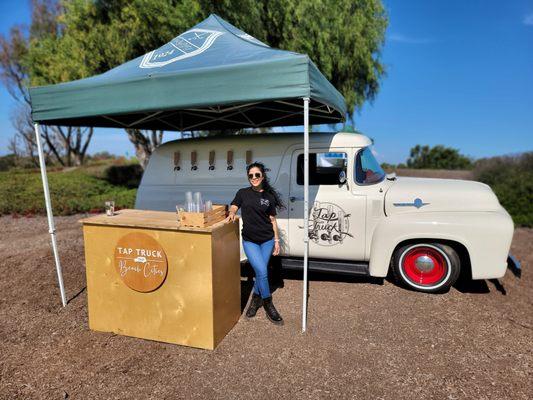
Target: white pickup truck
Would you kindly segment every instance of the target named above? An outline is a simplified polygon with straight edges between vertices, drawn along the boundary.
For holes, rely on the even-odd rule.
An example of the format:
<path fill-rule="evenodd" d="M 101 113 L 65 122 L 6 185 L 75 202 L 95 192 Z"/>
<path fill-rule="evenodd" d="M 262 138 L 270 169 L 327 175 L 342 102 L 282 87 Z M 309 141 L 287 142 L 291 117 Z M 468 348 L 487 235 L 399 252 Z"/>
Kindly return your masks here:
<path fill-rule="evenodd" d="M 310 186 L 309 269 L 385 277 L 391 269 L 397 281 L 407 287 L 424 292 L 439 292 L 447 290 L 457 279 L 462 269 L 474 279 L 500 278 L 505 274 L 514 227 L 512 220 L 488 185 L 471 181 L 387 176 L 373 156 L 371 139 L 363 135 L 352 133 L 315 133 L 310 135 Z M 253 161 L 261 161 L 266 165 L 271 183 L 281 194 L 287 208 L 278 213 L 282 265 L 290 268 L 301 267 L 304 248 L 303 215 L 303 142 L 301 133 L 200 138 L 171 141 L 159 146 L 151 157 L 137 194 L 136 208 L 173 211 L 176 205 L 184 202 L 185 191 L 201 191 L 204 198 L 219 204 L 229 204 L 237 190 L 248 185 L 245 167 Z"/>

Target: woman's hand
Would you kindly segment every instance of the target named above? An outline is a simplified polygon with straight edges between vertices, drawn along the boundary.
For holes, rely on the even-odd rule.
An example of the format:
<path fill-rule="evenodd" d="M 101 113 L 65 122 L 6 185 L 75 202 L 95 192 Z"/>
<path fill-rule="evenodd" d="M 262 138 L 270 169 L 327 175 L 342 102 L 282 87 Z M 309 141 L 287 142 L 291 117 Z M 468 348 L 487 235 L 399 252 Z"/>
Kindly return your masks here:
<path fill-rule="evenodd" d="M 228 216 L 224 221 L 225 223 L 234 222 L 236 217 L 235 213 L 230 212 Z"/>
<path fill-rule="evenodd" d="M 238 207 L 235 205 L 231 205 L 229 209 L 227 218 L 223 221 L 226 223 L 233 222 L 235 222 L 237 212 L 239 207 Z"/>
<path fill-rule="evenodd" d="M 275 256 L 279 255 L 280 252 L 280 248 L 279 241 L 275 241 L 274 247 L 272 255 Z"/>

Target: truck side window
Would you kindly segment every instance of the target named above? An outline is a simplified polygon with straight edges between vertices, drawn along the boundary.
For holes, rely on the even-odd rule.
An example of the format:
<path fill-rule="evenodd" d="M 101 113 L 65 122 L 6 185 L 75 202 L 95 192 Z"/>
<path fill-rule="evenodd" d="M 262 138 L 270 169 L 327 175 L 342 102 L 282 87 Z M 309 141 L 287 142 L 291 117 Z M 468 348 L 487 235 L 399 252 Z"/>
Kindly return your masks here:
<path fill-rule="evenodd" d="M 375 158 L 370 147 L 365 147 L 357 153 L 355 161 L 355 180 L 358 184 L 363 185 L 367 185 L 377 183 L 383 181 L 386 175 L 379 163 Z"/>
<path fill-rule="evenodd" d="M 330 153 L 309 153 L 309 185 L 339 185 L 339 173 L 347 170 L 347 153 L 328 152 Z M 304 185 L 304 154 L 299 154 L 297 161 L 297 185 Z"/>

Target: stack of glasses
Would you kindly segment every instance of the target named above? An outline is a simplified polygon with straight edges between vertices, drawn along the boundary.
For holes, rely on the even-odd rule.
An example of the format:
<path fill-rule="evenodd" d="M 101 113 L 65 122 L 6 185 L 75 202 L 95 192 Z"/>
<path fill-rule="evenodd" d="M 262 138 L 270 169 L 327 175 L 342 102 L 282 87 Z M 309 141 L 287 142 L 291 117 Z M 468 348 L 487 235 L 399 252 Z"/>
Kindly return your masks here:
<path fill-rule="evenodd" d="M 201 192 L 194 192 L 194 197 L 191 191 L 185 192 L 185 202 L 184 206 L 176 206 L 178 213 L 179 211 L 196 212 L 201 212 L 208 211 L 212 210 L 212 200 L 203 201 Z"/>

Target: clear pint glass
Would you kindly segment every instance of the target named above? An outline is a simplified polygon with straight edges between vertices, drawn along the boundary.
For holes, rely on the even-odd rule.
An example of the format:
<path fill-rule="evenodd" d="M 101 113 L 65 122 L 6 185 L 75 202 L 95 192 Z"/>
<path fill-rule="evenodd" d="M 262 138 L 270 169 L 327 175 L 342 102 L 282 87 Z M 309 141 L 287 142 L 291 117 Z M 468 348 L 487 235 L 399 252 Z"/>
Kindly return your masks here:
<path fill-rule="evenodd" d="M 106 201 L 105 204 L 105 211 L 107 216 L 113 216 L 114 214 L 115 205 L 114 201 Z"/>

